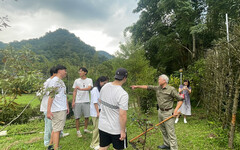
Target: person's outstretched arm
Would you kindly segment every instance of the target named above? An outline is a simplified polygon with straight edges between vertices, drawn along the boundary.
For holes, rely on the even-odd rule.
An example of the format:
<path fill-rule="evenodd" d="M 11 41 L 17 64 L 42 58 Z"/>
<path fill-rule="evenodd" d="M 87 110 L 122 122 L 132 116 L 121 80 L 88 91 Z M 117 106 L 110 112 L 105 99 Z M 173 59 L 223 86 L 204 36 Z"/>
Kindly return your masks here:
<path fill-rule="evenodd" d="M 146 85 L 133 85 L 131 86 L 130 86 L 133 90 L 137 88 L 146 89 L 149 87 Z"/>

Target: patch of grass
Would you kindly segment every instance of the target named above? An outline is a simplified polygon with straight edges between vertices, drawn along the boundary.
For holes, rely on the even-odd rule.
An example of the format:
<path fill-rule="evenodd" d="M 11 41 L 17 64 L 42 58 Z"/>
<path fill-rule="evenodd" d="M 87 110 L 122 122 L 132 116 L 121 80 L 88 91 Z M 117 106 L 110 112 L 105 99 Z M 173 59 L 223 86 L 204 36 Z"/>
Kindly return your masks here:
<path fill-rule="evenodd" d="M 35 96 L 35 94 L 23 94 L 22 96 L 18 96 L 16 100 L 15 101 L 16 103 L 23 104 L 28 104 L 30 100 L 32 100 Z M 32 105 L 30 106 L 34 108 L 36 107 L 40 107 L 41 101 L 37 96 L 36 99 L 33 100 L 30 105 Z M 68 101 L 71 102 L 72 100 L 72 95 L 68 95 Z"/>
<path fill-rule="evenodd" d="M 29 102 L 30 101 L 35 97 L 35 94 L 23 94 L 22 96 L 18 96 L 16 100 L 14 102 L 18 103 L 19 104 L 26 104 L 26 106 Z M 34 108 L 36 107 L 40 107 L 39 106 L 41 102 L 37 97 L 31 102 L 30 106 Z"/>
<path fill-rule="evenodd" d="M 212 150 L 210 149 L 218 150 L 227 150 L 227 143 L 222 143 L 221 136 L 209 123 L 206 119 L 203 109 L 197 108 L 192 109 L 192 116 L 187 118 L 188 122 L 187 124 L 183 124 L 183 117 L 181 117 L 179 121 L 175 126 L 176 133 L 178 141 L 179 150 Z M 38 133 L 44 131 L 44 120 L 36 120 L 26 124 L 18 125 L 12 125 L 7 128 L 9 135 L 5 137 L 0 137 L 0 149 L 4 149 L 8 148 L 12 150 L 25 149 L 29 149 L 40 150 L 45 149 L 43 142 L 43 133 Z M 66 125 L 64 131 L 70 133 L 70 135 L 61 139 L 60 142 L 62 149 L 73 150 L 90 150 L 90 146 L 92 135 L 83 133 L 83 125 L 79 128 L 83 134 L 83 138 L 77 138 L 76 134 L 76 130 L 74 127 L 76 121 L 72 118 L 67 120 Z M 146 147 L 150 150 L 156 150 L 158 145 L 163 144 L 163 141 L 160 129 L 158 127 L 150 131 L 147 135 Z M 143 132 L 137 125 L 132 123 L 132 119 L 128 118 L 127 129 L 128 137 L 128 141 Z M 148 120 L 152 122 L 154 125 L 158 123 L 157 116 L 157 111 L 155 111 L 150 115 L 148 116 Z M 236 144 L 239 142 L 240 144 L 240 137 L 239 133 L 236 133 L 235 141 L 236 145 L 234 146 L 240 146 Z M 37 131 L 32 134 L 19 135 L 18 133 L 28 132 L 26 131 Z M 134 111 L 131 107 L 128 112 L 129 117 Z M 128 143 L 128 150 L 133 150 L 132 146 Z M 89 125 L 89 130 L 93 129 L 92 125 Z M 79 121 L 83 124 L 84 120 L 82 119 Z M 136 145 L 141 149 L 139 143 Z M 112 146 L 109 150 L 113 150 Z"/>
<path fill-rule="evenodd" d="M 222 145 L 223 144 L 218 142 L 219 138 L 223 138 L 222 137 L 218 137 L 216 132 L 208 123 L 205 116 L 204 115 L 203 110 L 198 108 L 199 109 L 194 109 L 192 113 L 193 113 L 192 116 L 187 118 L 188 122 L 187 124 L 183 124 L 183 117 L 181 117 L 179 121 L 175 126 L 175 131 L 177 136 L 178 146 L 179 150 L 208 150 L 212 149 L 219 150 L 226 150 L 227 148 L 227 143 L 223 143 L 225 144 L 224 148 Z M 153 150 L 157 149 L 157 146 L 163 144 L 163 140 L 160 129 L 159 128 L 149 131 L 147 137 L 148 135 L 147 140 L 146 147 L 151 149 Z M 128 126 L 128 130 L 129 140 L 141 133 L 141 132 L 136 125 L 130 125 L 132 126 Z M 158 123 L 157 119 L 156 121 L 157 115 L 157 111 L 154 111 L 153 114 L 149 115 L 148 119 L 153 121 L 154 125 Z M 217 136 L 212 136 L 212 135 L 216 135 Z M 138 144 L 139 146 L 142 144 Z M 142 138 L 143 140 L 143 135 Z"/>

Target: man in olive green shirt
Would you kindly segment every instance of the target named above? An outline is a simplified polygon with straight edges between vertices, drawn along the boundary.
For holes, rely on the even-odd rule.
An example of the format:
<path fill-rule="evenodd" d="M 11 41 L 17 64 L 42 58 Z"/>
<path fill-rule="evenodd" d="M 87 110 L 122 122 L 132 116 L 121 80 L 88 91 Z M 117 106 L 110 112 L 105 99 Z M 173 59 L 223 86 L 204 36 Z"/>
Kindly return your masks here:
<path fill-rule="evenodd" d="M 176 89 L 168 84 L 169 78 L 165 75 L 161 75 L 158 80 L 159 86 L 145 85 L 131 85 L 132 89 L 141 88 L 143 89 L 154 90 L 156 91 L 156 95 L 159 108 L 158 113 L 158 117 L 160 122 L 169 117 L 173 114 L 175 117 L 179 114 L 178 110 L 182 104 L 183 103 L 183 99 L 178 93 Z M 174 123 L 175 118 L 172 118 L 160 125 L 160 127 L 163 137 L 164 143 L 165 144 L 157 147 L 161 149 L 166 149 L 177 150 L 178 148 L 177 143 L 177 139 L 175 134 Z M 173 107 L 174 99 L 175 97 L 178 101 L 176 108 L 173 111 Z"/>

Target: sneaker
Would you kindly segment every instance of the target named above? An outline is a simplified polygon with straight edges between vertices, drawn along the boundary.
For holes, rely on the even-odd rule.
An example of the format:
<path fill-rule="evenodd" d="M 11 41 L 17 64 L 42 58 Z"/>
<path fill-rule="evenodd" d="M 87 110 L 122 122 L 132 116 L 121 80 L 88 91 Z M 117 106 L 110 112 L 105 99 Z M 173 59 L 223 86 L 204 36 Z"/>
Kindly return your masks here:
<path fill-rule="evenodd" d="M 94 146 L 90 145 L 90 148 L 94 149 Z"/>
<path fill-rule="evenodd" d="M 87 130 L 89 129 L 84 129 L 84 132 L 87 133 L 92 133 L 92 131 Z"/>
<path fill-rule="evenodd" d="M 82 136 L 81 132 L 79 132 L 81 131 L 77 132 L 77 137 L 81 138 Z"/>
<path fill-rule="evenodd" d="M 99 150 L 100 146 L 99 145 L 95 147 L 94 150 Z"/>
<path fill-rule="evenodd" d="M 47 148 L 47 150 L 54 150 L 53 145 L 49 145 Z"/>
<path fill-rule="evenodd" d="M 178 123 L 179 119 L 180 118 L 176 118 L 175 123 L 175 124 Z"/>
<path fill-rule="evenodd" d="M 184 123 L 187 123 L 187 121 L 184 117 Z"/>
<path fill-rule="evenodd" d="M 65 137 L 69 135 L 69 133 L 64 133 L 63 132 L 62 137 Z"/>
<path fill-rule="evenodd" d="M 165 149 L 170 150 L 170 147 L 165 145 L 161 145 L 156 147 L 159 149 Z"/>

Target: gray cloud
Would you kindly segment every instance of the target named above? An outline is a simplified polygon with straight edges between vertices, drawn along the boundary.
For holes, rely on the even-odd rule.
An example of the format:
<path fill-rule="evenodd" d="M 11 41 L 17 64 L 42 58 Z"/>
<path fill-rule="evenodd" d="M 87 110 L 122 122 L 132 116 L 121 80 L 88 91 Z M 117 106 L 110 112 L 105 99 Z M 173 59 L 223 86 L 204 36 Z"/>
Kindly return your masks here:
<path fill-rule="evenodd" d="M 0 41 L 11 41 L 16 40 L 23 39 L 33 38 L 35 36 L 36 39 L 40 34 L 41 36 L 50 29 L 54 27 L 58 27 L 65 28 L 69 30 L 99 30 L 113 39 L 108 45 L 112 47 L 118 47 L 118 43 L 123 40 L 123 30 L 128 26 L 132 25 L 138 18 L 138 14 L 133 14 L 131 11 L 137 7 L 137 0 L 18 0 L 17 2 L 13 0 L 6 0 L 0 2 L 0 14 L 8 15 L 11 21 L 10 23 L 12 27 L 6 30 L 0 32 Z M 7 35 L 3 36 L 2 33 L 7 33 Z"/>

